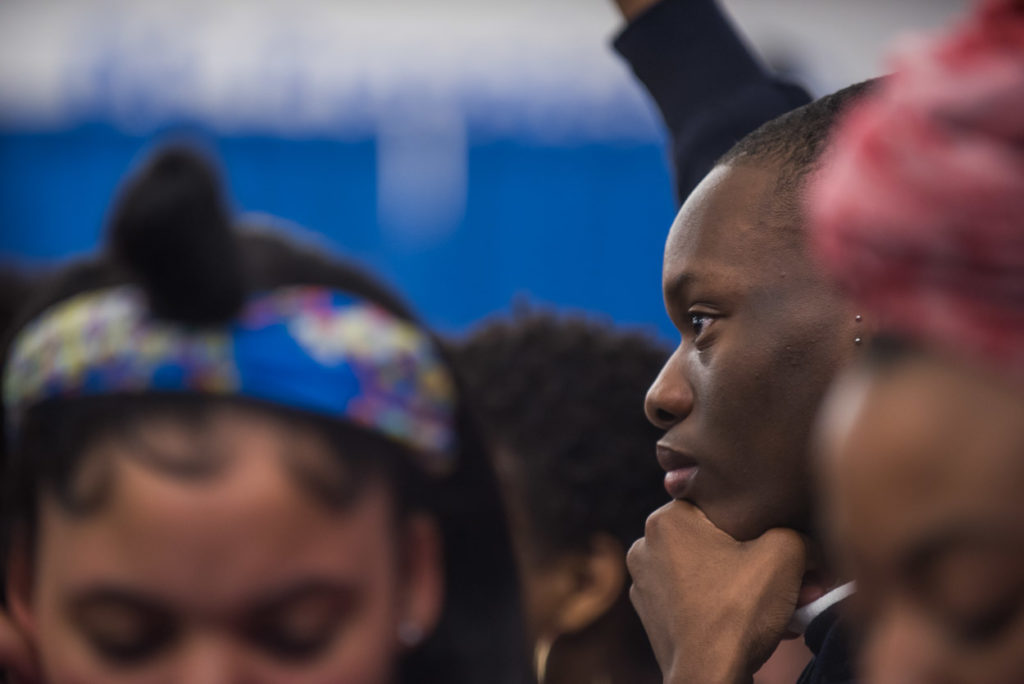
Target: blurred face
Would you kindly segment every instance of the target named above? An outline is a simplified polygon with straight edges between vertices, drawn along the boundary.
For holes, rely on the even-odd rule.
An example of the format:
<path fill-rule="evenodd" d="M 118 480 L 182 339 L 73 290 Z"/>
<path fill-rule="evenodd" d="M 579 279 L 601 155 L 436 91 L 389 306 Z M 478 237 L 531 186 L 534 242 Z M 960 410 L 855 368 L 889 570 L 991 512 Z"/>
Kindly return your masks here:
<path fill-rule="evenodd" d="M 867 680 L 875 683 L 962 682 L 1003 684 L 1024 681 L 1024 468 L 1024 391 L 944 359 L 923 355 L 902 362 L 893 370 L 850 374 L 838 383 L 823 419 L 824 466 L 831 538 L 837 541 L 839 557 L 859 584 L 851 607 L 867 633 L 864 656 Z"/>
<path fill-rule="evenodd" d="M 680 344 L 649 391 L 646 408 L 649 419 L 667 432 L 659 443 L 658 459 L 667 472 L 665 483 L 670 495 L 696 503 L 715 524 L 738 539 L 749 539 L 776 525 L 808 530 L 810 490 L 807 440 L 818 404 L 835 372 L 855 351 L 855 316 L 820 277 L 805 251 L 797 228 L 786 225 L 787 215 L 780 211 L 776 188 L 777 170 L 767 165 L 717 166 L 689 197 L 671 230 L 664 257 L 663 290 L 666 309 L 680 335 Z"/>
<path fill-rule="evenodd" d="M 530 639 L 534 641 L 548 637 L 551 626 L 555 621 L 560 599 L 572 588 L 567 586 L 560 571 L 561 566 L 539 549 L 535 539 L 517 455 L 510 450 L 499 448 L 495 450 L 495 465 L 509 522 L 521 587 L 524 617 Z"/>
<path fill-rule="evenodd" d="M 596 533 L 579 549 L 551 549 L 544 542 L 531 515 L 522 472 L 519 466 L 520 457 L 510 450 L 499 448 L 496 452 L 496 464 L 510 525 L 522 592 L 523 610 L 530 638 L 536 647 L 549 648 L 562 636 L 579 632 L 597 621 L 609 611 L 626 586 L 625 547 L 609 533 Z"/>
<path fill-rule="evenodd" d="M 31 581 L 15 609 L 35 639 L 48 683 L 286 682 L 380 684 L 390 681 L 401 649 L 396 635 L 403 620 L 424 618 L 423 606 L 439 602 L 439 564 L 397 519 L 389 487 L 374 479 L 362 484 L 352 500 L 335 507 L 311 492 L 310 480 L 337 478 L 325 443 L 311 430 L 279 423 L 264 415 L 225 407 L 196 433 L 176 422 L 145 424 L 136 439 L 114 438 L 96 443 L 85 457 L 75 486 L 98 495 L 96 506 L 73 513 L 50 496 L 41 503 L 37 552 L 31 563 Z M 404 551 L 419 543 L 417 557 L 410 562 Z M 204 454 L 200 467 L 193 462 L 196 452 Z M 417 625 L 428 632 L 433 623 Z"/>

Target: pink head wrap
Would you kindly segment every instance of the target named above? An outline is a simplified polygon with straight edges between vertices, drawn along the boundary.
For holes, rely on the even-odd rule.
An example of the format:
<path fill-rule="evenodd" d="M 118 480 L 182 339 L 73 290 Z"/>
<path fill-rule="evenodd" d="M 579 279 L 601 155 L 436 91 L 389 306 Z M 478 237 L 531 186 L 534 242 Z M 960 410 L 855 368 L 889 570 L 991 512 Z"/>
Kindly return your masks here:
<path fill-rule="evenodd" d="M 903 50 L 894 61 L 895 72 L 853 109 L 841 124 L 808 189 L 812 243 L 829 272 L 886 329 L 964 352 L 1008 371 L 1024 373 L 1024 8 L 1008 0 L 988 1 L 951 34 Z"/>

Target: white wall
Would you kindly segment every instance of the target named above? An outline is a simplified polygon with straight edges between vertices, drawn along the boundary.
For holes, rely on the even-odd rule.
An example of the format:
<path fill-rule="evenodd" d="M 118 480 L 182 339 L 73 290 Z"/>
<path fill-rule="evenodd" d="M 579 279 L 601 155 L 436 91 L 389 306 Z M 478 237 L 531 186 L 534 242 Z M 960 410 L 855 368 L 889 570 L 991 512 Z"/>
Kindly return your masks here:
<path fill-rule="evenodd" d="M 966 12 L 972 3 L 968 0 L 724 0 L 723 4 L 771 61 L 779 57 L 802 64 L 810 86 L 820 94 L 886 72 L 885 59 L 892 43 L 904 35 L 940 27 Z"/>
<path fill-rule="evenodd" d="M 497 135 L 526 132 L 539 138 L 598 139 L 649 138 L 657 134 L 657 122 L 629 73 L 608 46 L 620 23 L 611 0 L 1 0 L 0 5 L 0 121 L 17 127 L 46 128 L 90 118 L 110 119 L 125 128 L 145 130 L 168 120 L 193 119 L 224 130 L 347 136 L 394 130 L 394 121 L 435 121 L 442 131 L 464 128 Z M 794 64 L 813 90 L 821 92 L 882 72 L 880 54 L 893 37 L 911 28 L 939 24 L 968 3 L 963 0 L 723 0 L 728 8 L 769 58 Z"/>

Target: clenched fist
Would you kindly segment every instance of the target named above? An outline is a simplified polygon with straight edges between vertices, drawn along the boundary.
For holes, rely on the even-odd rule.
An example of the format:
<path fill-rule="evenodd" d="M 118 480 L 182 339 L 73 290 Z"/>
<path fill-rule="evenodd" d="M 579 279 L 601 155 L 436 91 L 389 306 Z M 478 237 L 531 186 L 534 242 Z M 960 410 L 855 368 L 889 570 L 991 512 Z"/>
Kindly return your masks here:
<path fill-rule="evenodd" d="M 667 684 L 709 684 L 749 682 L 752 675 L 771 654 L 784 635 L 796 606 L 806 565 L 807 551 L 803 537 L 791 530 L 773 528 L 754 540 L 741 543 L 716 527 L 698 508 L 684 501 L 673 501 L 649 516 L 644 538 L 635 543 L 626 558 L 633 581 L 630 597 L 643 622 Z"/>

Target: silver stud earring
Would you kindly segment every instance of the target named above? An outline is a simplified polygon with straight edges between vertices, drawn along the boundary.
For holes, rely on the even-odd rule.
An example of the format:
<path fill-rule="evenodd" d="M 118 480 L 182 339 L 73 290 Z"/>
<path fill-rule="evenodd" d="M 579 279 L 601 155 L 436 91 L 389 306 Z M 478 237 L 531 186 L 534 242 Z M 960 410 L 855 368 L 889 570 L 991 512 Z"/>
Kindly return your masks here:
<path fill-rule="evenodd" d="M 413 648 L 419 645 L 425 636 L 422 628 L 412 620 L 402 621 L 398 628 L 398 639 L 401 644 L 407 648 Z"/>
<path fill-rule="evenodd" d="M 861 345 L 863 341 L 862 338 L 858 337 L 857 336 L 854 340 L 855 345 Z"/>
<path fill-rule="evenodd" d="M 862 321 L 862 316 L 859 314 L 855 316 L 855 321 L 858 322 L 858 323 Z"/>

